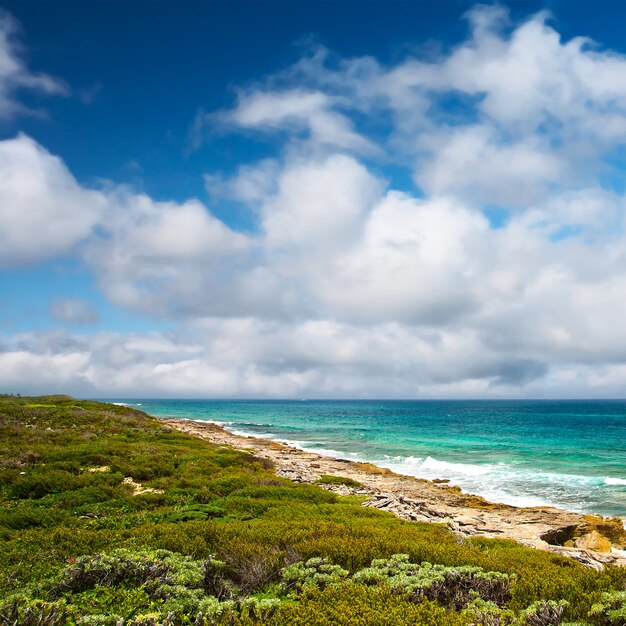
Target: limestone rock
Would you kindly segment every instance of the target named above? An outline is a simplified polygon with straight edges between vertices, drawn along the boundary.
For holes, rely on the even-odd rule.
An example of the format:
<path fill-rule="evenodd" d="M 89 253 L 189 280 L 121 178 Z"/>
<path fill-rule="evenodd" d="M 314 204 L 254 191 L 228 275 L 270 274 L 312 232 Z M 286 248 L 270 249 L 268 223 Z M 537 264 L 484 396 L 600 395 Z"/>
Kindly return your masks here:
<path fill-rule="evenodd" d="M 574 544 L 576 548 L 595 551 L 598 552 L 611 552 L 611 542 L 605 537 L 596 531 L 595 530 L 580 537 L 575 540 Z"/>

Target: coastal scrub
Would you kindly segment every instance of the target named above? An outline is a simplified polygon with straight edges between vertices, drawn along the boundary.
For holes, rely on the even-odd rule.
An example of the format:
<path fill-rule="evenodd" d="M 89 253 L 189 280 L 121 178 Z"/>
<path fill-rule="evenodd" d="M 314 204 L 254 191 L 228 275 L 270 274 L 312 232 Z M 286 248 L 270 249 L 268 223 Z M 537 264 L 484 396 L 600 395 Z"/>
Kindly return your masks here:
<path fill-rule="evenodd" d="M 576 620 L 590 625 L 620 624 L 626 571 L 615 566 L 598 573 L 566 558 L 530 549 L 508 540 L 463 539 L 442 525 L 402 521 L 388 513 L 361 506 L 361 497 L 343 497 L 314 485 L 297 484 L 276 476 L 268 461 L 229 447 L 214 445 L 169 428 L 162 422 L 134 409 L 64 397 L 24 398 L 0 397 L 0 624 L 88 624 L 138 626 L 162 624 L 369 624 L 402 625 L 521 624 L 545 626 Z"/>

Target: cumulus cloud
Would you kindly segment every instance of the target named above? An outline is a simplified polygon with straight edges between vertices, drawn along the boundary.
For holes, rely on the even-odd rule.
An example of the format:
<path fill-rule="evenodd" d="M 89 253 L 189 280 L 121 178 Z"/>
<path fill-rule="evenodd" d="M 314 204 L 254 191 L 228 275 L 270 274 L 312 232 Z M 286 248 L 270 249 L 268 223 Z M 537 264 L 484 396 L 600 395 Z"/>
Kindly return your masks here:
<path fill-rule="evenodd" d="M 156 202 L 147 196 L 134 194 L 123 188 L 107 194 L 108 207 L 107 220 L 101 225 L 102 235 L 92 238 L 83 253 L 85 259 L 97 272 L 101 289 L 116 303 L 156 316 L 184 316 L 197 314 L 197 309 L 210 301 L 218 310 L 227 305 L 221 302 L 224 296 L 228 304 L 229 277 L 245 279 L 245 260 L 250 243 L 247 237 L 232 230 L 218 220 L 197 199 L 180 204 L 169 202 Z"/>
<path fill-rule="evenodd" d="M 76 244 L 88 237 L 97 223 L 101 220 L 106 203 L 102 194 L 80 186 L 62 161 L 27 136 L 21 134 L 14 139 L 0 141 L 0 267 L 10 267 L 33 263 L 70 252 Z"/>
<path fill-rule="evenodd" d="M 614 176 L 618 166 L 612 159 L 626 137 L 626 57 L 579 37 L 564 42 L 544 12 L 513 25 L 502 7 L 477 7 L 468 13 L 468 38 L 438 58 L 411 56 L 387 67 L 372 57 L 333 60 L 320 48 L 289 68 L 241 90 L 232 108 L 200 116 L 198 130 L 212 124 L 224 132 L 259 133 L 277 146 L 273 157 L 240 165 L 232 172 L 207 172 L 205 183 L 211 201 L 161 202 L 112 183 L 98 190 L 80 185 L 59 159 L 24 135 L 0 143 L 0 260 L 5 266 L 32 263 L 73 252 L 91 269 L 102 292 L 116 305 L 175 323 L 169 333 L 71 335 L 66 333 L 33 333 L 0 339 L 0 380 L 26 391 L 28 368 L 53 372 L 41 384 L 84 394 L 307 397 L 388 397 L 622 395 L 626 377 L 626 333 L 623 298 L 626 288 L 625 198 Z M 255 230 L 244 233 L 216 218 L 209 208 L 224 200 L 242 203 L 254 217 Z M 57 306 L 56 318 L 78 323 L 80 304 Z M 416 185 L 394 188 L 398 175 Z"/>

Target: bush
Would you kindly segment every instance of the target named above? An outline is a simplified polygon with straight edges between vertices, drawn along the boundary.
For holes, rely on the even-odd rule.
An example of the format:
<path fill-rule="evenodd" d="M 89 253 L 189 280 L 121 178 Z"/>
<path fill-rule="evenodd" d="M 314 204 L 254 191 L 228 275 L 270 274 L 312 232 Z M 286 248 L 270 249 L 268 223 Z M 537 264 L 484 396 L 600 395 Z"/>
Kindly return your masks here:
<path fill-rule="evenodd" d="M 559 602 L 551 601 L 539 601 L 534 603 L 520 614 L 520 619 L 522 626 L 559 626 L 561 622 L 567 603 L 563 601 Z"/>
<path fill-rule="evenodd" d="M 593 605 L 589 615 L 594 618 L 599 625 L 622 626 L 626 625 L 626 591 L 614 591 L 607 593 L 603 593 L 599 602 Z"/>
<path fill-rule="evenodd" d="M 471 617 L 453 612 L 449 612 L 437 605 L 429 602 L 409 603 L 396 595 L 386 586 L 368 587 L 350 582 L 345 582 L 338 585 L 331 585 L 322 590 L 313 589 L 297 604 L 283 605 L 272 620 L 272 626 L 460 626 L 471 625 Z"/>
<path fill-rule="evenodd" d="M 67 614 L 63 604 L 46 602 L 39 600 L 35 600 L 25 602 L 21 604 L 15 601 L 0 608 L 0 626 L 62 626 L 66 624 Z"/>
<path fill-rule="evenodd" d="M 330 564 L 327 559 L 316 557 L 303 562 L 294 563 L 283 570 L 282 575 L 284 588 L 289 592 L 296 593 L 315 588 L 322 589 L 329 585 L 336 584 L 347 578 L 349 572 L 337 565 Z"/>
<path fill-rule="evenodd" d="M 81 483 L 80 478 L 64 471 L 55 470 L 51 471 L 38 470 L 26 475 L 21 476 L 11 484 L 7 491 L 10 498 L 19 499 L 40 499 L 49 494 L 71 491 L 79 487 Z"/>
<path fill-rule="evenodd" d="M 62 511 L 47 510 L 41 507 L 17 507 L 13 509 L 4 510 L 0 510 L 0 527 L 3 527 L 14 530 L 22 530 L 30 528 L 48 527 L 53 526 L 66 519 L 68 515 Z"/>
<path fill-rule="evenodd" d="M 54 592 L 59 596 L 68 592 L 82 592 L 98 586 L 103 587 L 110 587 L 122 584 L 134 586 L 142 585 L 155 580 L 172 580 L 169 576 L 173 569 L 172 564 L 174 554 L 164 551 L 160 551 L 153 553 L 134 553 L 125 549 L 119 549 L 107 554 L 79 557 L 62 572 L 55 585 Z M 175 559 L 180 560 L 180 554 Z"/>
<path fill-rule="evenodd" d="M 407 554 L 395 554 L 391 558 L 374 560 L 369 568 L 365 568 L 354 575 L 355 582 L 371 585 L 384 583 L 389 585 L 394 592 L 407 596 L 414 602 L 424 598 L 435 601 L 444 606 L 458 610 L 465 608 L 471 602 L 477 598 L 502 606 L 511 600 L 510 588 L 511 576 L 497 572 L 486 572 L 478 567 L 446 567 L 442 565 L 432 565 L 426 562 L 419 564 L 411 563 Z"/>

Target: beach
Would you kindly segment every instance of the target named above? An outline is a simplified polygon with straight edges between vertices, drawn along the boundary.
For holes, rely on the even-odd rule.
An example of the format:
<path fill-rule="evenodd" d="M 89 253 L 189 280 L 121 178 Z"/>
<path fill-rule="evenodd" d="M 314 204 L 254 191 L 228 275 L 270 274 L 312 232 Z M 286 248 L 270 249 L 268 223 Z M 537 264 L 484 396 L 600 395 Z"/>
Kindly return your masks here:
<path fill-rule="evenodd" d="M 388 511 L 401 518 L 413 521 L 445 524 L 462 537 L 485 537 L 511 539 L 528 546 L 570 557 L 598 570 L 608 563 L 626 565 L 626 533 L 622 519 L 570 512 L 553 507 L 517 507 L 507 504 L 490 502 L 482 497 L 465 493 L 461 489 L 446 482 L 430 481 L 396 473 L 369 463 L 365 463 L 313 453 L 267 439 L 234 433 L 215 423 L 173 418 L 159 418 L 170 427 L 217 444 L 237 448 L 271 461 L 278 476 L 297 482 L 322 484 L 330 476 L 345 479 L 345 485 L 338 479 L 320 486 L 342 495 L 355 495 L 363 498 L 363 505 Z"/>

